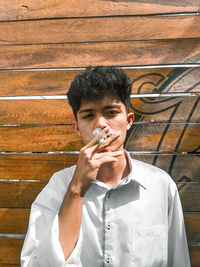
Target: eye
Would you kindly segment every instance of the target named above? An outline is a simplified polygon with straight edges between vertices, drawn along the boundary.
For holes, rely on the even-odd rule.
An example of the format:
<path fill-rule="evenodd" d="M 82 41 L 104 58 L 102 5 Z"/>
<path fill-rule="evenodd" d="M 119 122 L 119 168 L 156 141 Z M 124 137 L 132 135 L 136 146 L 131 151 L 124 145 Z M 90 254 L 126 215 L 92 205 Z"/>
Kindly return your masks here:
<path fill-rule="evenodd" d="M 109 110 L 107 113 L 107 114 L 113 116 L 111 115 L 115 115 L 119 113 L 117 110 Z"/>
<path fill-rule="evenodd" d="M 88 119 L 93 117 L 93 114 L 87 114 L 82 117 L 84 119 Z"/>

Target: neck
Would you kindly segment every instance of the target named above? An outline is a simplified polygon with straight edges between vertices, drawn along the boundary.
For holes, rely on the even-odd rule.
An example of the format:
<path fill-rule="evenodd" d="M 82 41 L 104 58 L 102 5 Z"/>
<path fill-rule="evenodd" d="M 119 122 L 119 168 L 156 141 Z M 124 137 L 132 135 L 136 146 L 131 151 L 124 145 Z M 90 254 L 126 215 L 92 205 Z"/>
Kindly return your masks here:
<path fill-rule="evenodd" d="M 117 162 L 111 163 L 106 163 L 101 166 L 98 173 L 97 178 L 99 180 L 102 182 L 103 182 L 111 187 L 112 187 L 115 185 L 122 179 L 126 176 L 127 176 L 130 171 L 128 160 L 126 153 L 125 151 L 125 154 L 117 158 Z"/>

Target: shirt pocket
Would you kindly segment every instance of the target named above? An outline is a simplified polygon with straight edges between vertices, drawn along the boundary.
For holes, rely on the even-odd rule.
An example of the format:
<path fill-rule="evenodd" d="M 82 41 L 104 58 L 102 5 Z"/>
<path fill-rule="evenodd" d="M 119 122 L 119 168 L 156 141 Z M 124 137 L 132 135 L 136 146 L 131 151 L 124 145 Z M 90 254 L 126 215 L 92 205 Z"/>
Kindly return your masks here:
<path fill-rule="evenodd" d="M 131 249 L 133 266 L 142 267 L 166 267 L 167 265 L 167 227 L 163 225 L 155 225 L 157 226 L 141 227 L 137 227 L 133 226 L 131 230 Z"/>

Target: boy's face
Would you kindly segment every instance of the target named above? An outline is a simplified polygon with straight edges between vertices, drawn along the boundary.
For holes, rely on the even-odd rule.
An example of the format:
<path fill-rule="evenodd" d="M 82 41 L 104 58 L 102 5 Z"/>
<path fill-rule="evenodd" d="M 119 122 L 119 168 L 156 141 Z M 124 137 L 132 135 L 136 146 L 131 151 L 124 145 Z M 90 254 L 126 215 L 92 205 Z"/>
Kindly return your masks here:
<path fill-rule="evenodd" d="M 82 101 L 81 107 L 77 113 L 77 122 L 74 122 L 74 128 L 82 138 L 84 144 L 87 144 L 91 139 L 93 135 L 93 130 L 97 128 L 101 128 L 101 129 L 106 131 L 109 135 L 115 132 L 115 133 L 120 132 L 120 136 L 111 144 L 107 147 L 107 151 L 114 151 L 118 150 L 123 149 L 123 145 L 126 137 L 126 133 L 133 123 L 134 117 L 133 113 L 127 114 L 125 105 L 120 101 L 118 97 L 112 96 L 106 96 L 100 100 L 92 101 L 85 101 L 87 100 Z"/>

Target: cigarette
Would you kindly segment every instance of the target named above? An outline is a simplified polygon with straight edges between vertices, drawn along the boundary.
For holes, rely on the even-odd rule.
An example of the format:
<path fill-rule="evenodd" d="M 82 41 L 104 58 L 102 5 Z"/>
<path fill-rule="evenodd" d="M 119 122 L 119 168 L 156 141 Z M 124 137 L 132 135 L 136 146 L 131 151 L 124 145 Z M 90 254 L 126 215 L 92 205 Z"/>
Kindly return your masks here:
<path fill-rule="evenodd" d="M 98 135 L 100 137 L 101 137 L 99 141 L 98 140 L 98 144 L 102 144 L 107 137 L 107 135 L 102 129 L 98 127 L 99 128 L 95 128 L 93 131 L 93 138 Z"/>
<path fill-rule="evenodd" d="M 102 144 L 104 142 L 104 138 L 101 138 L 98 142 L 98 144 Z"/>

